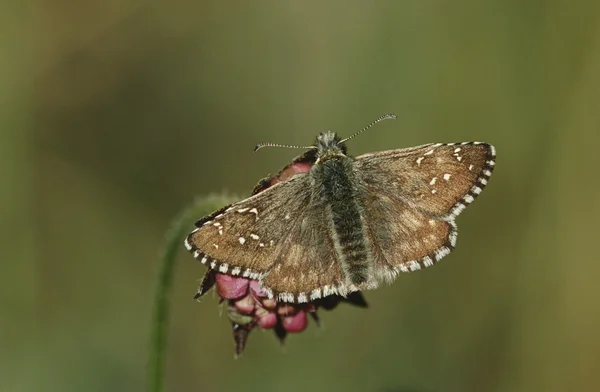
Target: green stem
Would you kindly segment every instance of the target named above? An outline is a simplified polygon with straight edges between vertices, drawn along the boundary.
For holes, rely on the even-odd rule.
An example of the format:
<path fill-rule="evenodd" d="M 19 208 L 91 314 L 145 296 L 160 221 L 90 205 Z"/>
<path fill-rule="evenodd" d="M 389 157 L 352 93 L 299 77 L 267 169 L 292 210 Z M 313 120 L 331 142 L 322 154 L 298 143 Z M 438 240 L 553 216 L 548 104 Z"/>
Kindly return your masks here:
<path fill-rule="evenodd" d="M 166 237 L 166 245 L 162 254 L 154 303 L 154 308 L 148 365 L 149 391 L 154 392 L 159 392 L 163 390 L 165 374 L 165 355 L 169 310 L 169 298 L 171 291 L 175 266 L 175 260 L 179 250 L 183 248 L 183 240 L 191 229 L 193 221 L 207 214 L 223 205 L 231 203 L 232 198 L 225 196 L 210 196 L 197 200 L 177 216 L 173 221 Z"/>

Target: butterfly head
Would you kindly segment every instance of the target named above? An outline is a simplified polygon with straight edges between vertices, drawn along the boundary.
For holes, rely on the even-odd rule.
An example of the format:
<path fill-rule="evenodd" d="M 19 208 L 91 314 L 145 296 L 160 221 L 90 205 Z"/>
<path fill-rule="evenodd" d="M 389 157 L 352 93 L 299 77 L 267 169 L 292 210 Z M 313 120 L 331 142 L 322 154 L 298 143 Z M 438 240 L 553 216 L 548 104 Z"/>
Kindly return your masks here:
<path fill-rule="evenodd" d="M 321 160 L 333 157 L 347 154 L 347 149 L 345 143 L 342 142 L 340 137 L 336 133 L 329 131 L 321 133 L 317 138 L 315 144 L 317 151 L 317 155 Z"/>
<path fill-rule="evenodd" d="M 346 156 L 347 150 L 345 142 L 353 138 L 359 134 L 365 131 L 374 125 L 386 119 L 394 119 L 397 117 L 392 114 L 385 114 L 377 119 L 369 125 L 349 137 L 342 139 L 335 133 L 331 131 L 327 131 L 322 133 L 317 137 L 315 145 L 302 147 L 302 146 L 287 145 L 271 143 L 261 143 L 255 146 L 254 150 L 255 152 L 264 147 L 304 148 L 310 149 L 311 151 L 315 151 L 319 160 L 327 159 L 342 156 Z"/>

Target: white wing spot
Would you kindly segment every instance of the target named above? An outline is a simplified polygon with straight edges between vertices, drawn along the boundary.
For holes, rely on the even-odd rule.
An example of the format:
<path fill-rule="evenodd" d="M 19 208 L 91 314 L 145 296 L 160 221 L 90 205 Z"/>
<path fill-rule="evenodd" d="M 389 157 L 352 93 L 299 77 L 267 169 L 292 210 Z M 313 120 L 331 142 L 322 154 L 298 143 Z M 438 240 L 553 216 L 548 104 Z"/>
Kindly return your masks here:
<path fill-rule="evenodd" d="M 464 198 L 464 200 L 468 203 L 472 203 L 474 199 L 473 196 L 469 195 L 466 195 Z"/>
<path fill-rule="evenodd" d="M 239 275 L 241 271 L 241 268 L 240 267 L 236 267 L 232 269 L 231 272 L 232 275 Z"/>
<path fill-rule="evenodd" d="M 204 264 L 208 261 L 207 257 L 203 257 L 201 261 L 202 264 Z"/>
<path fill-rule="evenodd" d="M 189 242 L 187 238 L 186 239 L 184 242 L 184 244 L 187 250 L 191 252 L 192 246 Z"/>
<path fill-rule="evenodd" d="M 450 243 L 454 248 L 456 245 L 457 237 L 457 233 L 456 231 L 452 231 L 450 235 Z"/>
<path fill-rule="evenodd" d="M 213 269 L 215 268 L 217 264 L 216 263 L 214 260 L 210 263 L 210 268 Z"/>
<path fill-rule="evenodd" d="M 495 161 L 493 160 L 489 160 L 491 161 L 486 161 L 486 164 L 490 166 L 494 166 L 495 165 Z"/>
<path fill-rule="evenodd" d="M 447 173 L 446 172 L 443 176 L 443 178 L 445 181 L 449 181 L 449 180 L 451 176 L 451 174 Z"/>
<path fill-rule="evenodd" d="M 246 241 L 244 237 L 239 237 L 239 241 L 241 245 L 242 244 L 243 245 Z"/>
<path fill-rule="evenodd" d="M 228 269 L 228 264 L 226 263 L 224 263 L 219 266 L 219 271 L 223 273 L 226 273 Z"/>
<path fill-rule="evenodd" d="M 450 249 L 446 247 L 443 247 L 441 248 L 435 252 L 435 257 L 438 261 L 450 253 Z"/>
<path fill-rule="evenodd" d="M 458 203 L 453 209 L 451 213 L 451 214 L 456 216 L 457 215 L 461 213 L 466 207 L 463 203 Z"/>
<path fill-rule="evenodd" d="M 459 153 L 457 152 L 461 151 L 461 148 L 459 147 L 455 149 L 454 152 L 455 153 Z"/>
<path fill-rule="evenodd" d="M 472 191 L 472 192 L 476 194 L 480 194 L 482 191 L 483 190 L 479 187 L 474 187 Z"/>
<path fill-rule="evenodd" d="M 474 167 L 473 163 L 472 165 L 471 163 L 468 168 L 469 172 L 470 170 L 471 172 Z"/>
<path fill-rule="evenodd" d="M 294 296 L 292 293 L 286 292 L 281 292 L 283 293 L 279 293 L 278 296 L 279 301 L 286 302 L 294 302 Z"/>
<path fill-rule="evenodd" d="M 484 174 L 485 176 L 490 177 L 492 173 L 490 172 L 492 171 L 486 170 L 485 169 Z"/>
<path fill-rule="evenodd" d="M 273 291 L 270 289 L 265 287 L 261 288 L 264 290 L 267 295 L 269 299 L 273 299 Z"/>
<path fill-rule="evenodd" d="M 242 213 L 243 213 L 249 210 L 249 208 L 241 208 L 243 209 L 238 209 L 237 212 Z"/>
<path fill-rule="evenodd" d="M 416 161 L 416 162 L 419 167 L 421 163 L 424 159 L 424 157 L 419 157 Z"/>
<path fill-rule="evenodd" d="M 223 216 L 222 212 L 221 214 L 218 214 L 217 217 L 216 215 L 214 219 L 219 219 L 223 217 Z"/>
<path fill-rule="evenodd" d="M 200 255 L 200 253 L 197 249 L 193 254 L 194 258 L 198 258 Z"/>
<path fill-rule="evenodd" d="M 269 245 L 272 246 L 274 245 L 274 240 L 270 240 Z"/>
<path fill-rule="evenodd" d="M 435 194 L 437 192 L 436 189 L 432 189 L 431 192 L 433 194 Z"/>
<path fill-rule="evenodd" d="M 433 154 L 434 150 L 433 148 L 432 150 L 430 150 L 423 154 L 425 155 L 429 155 Z"/>
<path fill-rule="evenodd" d="M 434 264 L 432 259 L 428 256 L 427 256 L 423 258 L 422 261 L 426 268 L 427 267 L 432 266 Z"/>
<path fill-rule="evenodd" d="M 285 220 L 289 220 L 290 219 L 290 215 L 291 214 L 287 213 L 284 218 Z"/>
<path fill-rule="evenodd" d="M 261 242 L 260 244 L 259 242 L 259 247 L 264 247 L 265 245 L 265 244 Z"/>
<path fill-rule="evenodd" d="M 434 185 L 436 183 L 437 179 L 437 177 L 433 177 L 429 184 L 432 185 Z"/>
<path fill-rule="evenodd" d="M 421 268 L 421 267 L 417 261 L 412 260 L 412 261 L 409 262 L 409 269 L 412 271 L 420 270 Z"/>
<path fill-rule="evenodd" d="M 255 208 L 253 208 L 248 212 L 253 213 L 255 214 L 257 219 L 258 219 L 258 210 Z"/>
<path fill-rule="evenodd" d="M 216 250 L 217 249 L 220 247 L 216 244 L 213 244 L 213 246 Z"/>
<path fill-rule="evenodd" d="M 223 235 L 223 230 L 220 228 L 218 231 L 219 235 Z"/>
<path fill-rule="evenodd" d="M 258 240 L 259 238 L 259 236 L 255 234 L 250 234 L 250 237 L 255 240 Z"/>
<path fill-rule="evenodd" d="M 307 294 L 303 292 L 299 293 L 297 298 L 298 302 L 303 303 L 308 302 Z"/>
<path fill-rule="evenodd" d="M 310 295 L 310 299 L 313 300 L 321 298 L 321 289 L 319 288 L 313 290 Z"/>
<path fill-rule="evenodd" d="M 459 162 L 462 160 L 462 157 L 457 155 L 456 158 Z"/>
<path fill-rule="evenodd" d="M 487 180 L 484 178 L 480 178 L 479 181 L 481 184 L 485 185 L 487 184 Z"/>

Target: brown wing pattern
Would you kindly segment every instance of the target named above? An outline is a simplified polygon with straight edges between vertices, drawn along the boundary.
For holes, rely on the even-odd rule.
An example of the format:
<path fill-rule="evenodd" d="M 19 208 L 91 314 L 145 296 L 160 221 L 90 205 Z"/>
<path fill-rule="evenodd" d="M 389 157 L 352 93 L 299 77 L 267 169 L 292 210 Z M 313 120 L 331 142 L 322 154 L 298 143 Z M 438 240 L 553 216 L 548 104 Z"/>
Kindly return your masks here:
<path fill-rule="evenodd" d="M 324 206 L 311 206 L 311 189 L 307 175 L 299 174 L 284 182 L 279 183 L 247 199 L 241 201 L 213 214 L 200 222 L 199 227 L 187 237 L 185 244 L 195 257 L 211 269 L 223 273 L 260 280 L 268 295 L 289 302 L 304 302 L 334 293 L 341 284 L 341 271 L 327 226 L 327 212 Z"/>
<path fill-rule="evenodd" d="M 362 208 L 361 217 L 370 251 L 377 265 L 373 267 L 375 282 L 369 288 L 375 287 L 377 282 L 383 279 L 391 280 L 400 272 L 408 272 L 432 265 L 450 252 L 456 244 L 457 232 L 454 218 L 482 192 L 495 166 L 495 152 L 493 146 L 483 143 L 472 142 L 451 144 L 432 144 L 411 148 L 363 155 L 356 158 L 354 168 L 359 181 Z M 332 215 L 326 204 L 314 203 L 309 175 L 299 174 L 261 191 L 255 195 L 214 213 L 201 221 L 198 228 L 187 237 L 185 244 L 195 257 L 214 271 L 260 280 L 268 295 L 285 302 L 305 302 L 335 294 L 345 295 L 358 288 L 346 287 L 331 231 Z"/>
<path fill-rule="evenodd" d="M 287 234 L 287 238 L 282 242 L 278 260 L 261 282 L 271 296 L 274 296 L 285 302 L 305 302 L 334 294 L 347 294 L 343 282 L 341 267 L 328 227 L 328 223 L 331 219 L 327 210 L 323 208 L 311 207 L 304 211 L 297 225 Z"/>
<path fill-rule="evenodd" d="M 219 272 L 257 279 L 263 275 L 277 260 L 283 242 L 294 226 L 301 213 L 310 200 L 310 192 L 307 175 L 297 175 L 288 181 L 277 184 L 251 197 L 231 205 L 226 209 L 211 216 L 209 220 L 200 222 L 200 226 L 187 237 L 185 245 L 195 256 L 210 268 Z"/>
<path fill-rule="evenodd" d="M 384 269 L 380 276 L 391 279 L 399 272 L 408 272 L 432 265 L 450 252 L 456 244 L 457 232 L 454 218 L 479 195 L 488 182 L 495 164 L 495 151 L 492 145 L 476 142 L 447 144 L 432 144 L 411 148 L 363 155 L 356 158 L 356 169 L 364 181 L 369 199 L 365 203 L 365 217 L 374 254 Z"/>

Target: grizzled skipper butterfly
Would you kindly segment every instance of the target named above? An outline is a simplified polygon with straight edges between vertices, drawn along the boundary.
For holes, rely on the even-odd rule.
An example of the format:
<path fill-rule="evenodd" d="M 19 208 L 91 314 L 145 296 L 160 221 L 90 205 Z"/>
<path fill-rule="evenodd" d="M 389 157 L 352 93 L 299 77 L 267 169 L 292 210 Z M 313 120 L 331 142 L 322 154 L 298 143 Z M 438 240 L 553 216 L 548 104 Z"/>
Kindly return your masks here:
<path fill-rule="evenodd" d="M 495 150 L 492 145 L 480 142 L 440 143 L 361 155 L 355 158 L 348 156 L 345 142 L 379 122 L 396 116 L 387 114 L 348 138 L 342 139 L 330 131 L 321 133 L 306 153 L 294 160 L 295 164 L 306 163 L 311 169 L 265 189 L 259 181 L 253 196 L 223 208 L 199 220 L 196 229 L 185 239 L 185 246 L 197 259 L 216 272 L 258 280 L 270 297 L 282 302 L 302 303 L 333 295 L 345 296 L 356 291 L 376 288 L 383 281 L 392 282 L 400 272 L 414 271 L 432 265 L 450 253 L 457 243 L 457 228 L 455 219 L 485 188 L 495 166 Z M 265 143 L 257 146 L 255 150 L 265 146 L 294 147 Z"/>

